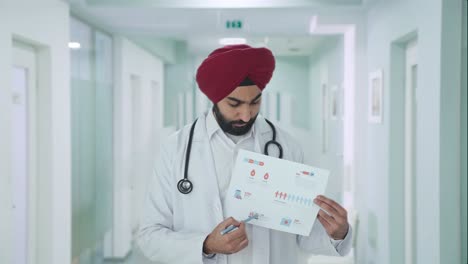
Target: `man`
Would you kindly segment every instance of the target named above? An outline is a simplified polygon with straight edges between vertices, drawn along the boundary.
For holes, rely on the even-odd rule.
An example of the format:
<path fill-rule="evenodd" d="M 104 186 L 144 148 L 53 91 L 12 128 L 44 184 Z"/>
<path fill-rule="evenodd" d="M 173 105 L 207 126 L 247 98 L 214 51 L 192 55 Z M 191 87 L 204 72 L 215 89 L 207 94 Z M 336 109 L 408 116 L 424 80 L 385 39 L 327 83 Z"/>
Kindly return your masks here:
<path fill-rule="evenodd" d="M 178 131 L 162 145 L 161 158 L 157 162 L 148 192 L 139 232 L 138 242 L 144 254 L 151 260 L 169 263 L 297 263 L 298 248 L 317 254 L 334 255 L 346 255 L 351 246 L 351 229 L 347 221 L 347 213 L 339 204 L 325 197 L 319 196 L 314 202 L 326 211 L 320 210 L 309 236 L 301 236 L 250 225 L 224 214 L 223 205 L 230 180 L 233 166 L 239 148 L 263 153 L 264 145 L 273 138 L 273 129 L 276 129 L 276 140 L 281 146 L 283 159 L 303 163 L 303 155 L 300 146 L 284 132 L 258 115 L 260 107 L 262 91 L 270 80 L 275 66 L 275 61 L 271 51 L 265 48 L 252 48 L 246 45 L 232 45 L 215 50 L 203 62 L 198 69 L 196 79 L 201 90 L 214 104 L 212 110 L 198 118 L 196 123 L 189 125 Z M 235 225 L 239 229 L 221 236 L 221 231 L 230 225 Z M 268 150 L 270 155 L 277 157 L 281 148 L 272 145 Z"/>

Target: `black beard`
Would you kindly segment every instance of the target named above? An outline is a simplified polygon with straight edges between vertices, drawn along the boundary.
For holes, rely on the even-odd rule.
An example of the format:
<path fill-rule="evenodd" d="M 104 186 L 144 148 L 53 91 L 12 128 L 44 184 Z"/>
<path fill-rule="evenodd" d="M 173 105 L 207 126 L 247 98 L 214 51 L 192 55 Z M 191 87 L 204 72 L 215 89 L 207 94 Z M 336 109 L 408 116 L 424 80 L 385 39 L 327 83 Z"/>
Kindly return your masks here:
<path fill-rule="evenodd" d="M 241 121 L 243 120 L 235 121 L 227 121 L 220 111 L 216 103 L 213 107 L 213 109 L 214 115 L 219 125 L 224 132 L 232 135 L 239 136 L 244 135 L 249 132 L 254 123 L 258 115 L 258 114 L 247 122 Z M 244 126 L 240 127 L 236 127 L 232 126 L 235 124 L 237 125 L 241 125 L 245 124 Z"/>

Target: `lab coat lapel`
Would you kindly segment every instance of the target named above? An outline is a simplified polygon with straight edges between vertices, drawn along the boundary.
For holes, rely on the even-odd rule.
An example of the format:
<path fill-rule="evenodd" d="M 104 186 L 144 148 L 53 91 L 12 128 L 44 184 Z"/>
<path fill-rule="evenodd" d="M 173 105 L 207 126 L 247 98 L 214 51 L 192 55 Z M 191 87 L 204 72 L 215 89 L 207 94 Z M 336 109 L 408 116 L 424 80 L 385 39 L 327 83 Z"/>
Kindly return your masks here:
<path fill-rule="evenodd" d="M 253 252 L 253 256 L 252 263 L 270 263 L 269 257 L 270 255 L 270 233 L 269 229 L 257 226 L 252 226 L 253 242 L 252 240 Z M 255 124 L 255 152 L 263 154 L 263 147 L 267 139 L 263 139 L 268 134 L 268 128 L 264 125 L 268 126 L 263 118 L 264 117 L 259 116 Z"/>
<path fill-rule="evenodd" d="M 197 122 L 193 140 L 194 146 L 196 145 L 199 151 L 193 153 L 194 155 L 198 155 L 197 160 L 201 160 L 198 165 L 201 166 L 201 171 L 205 171 L 205 175 L 203 175 L 204 180 L 202 184 L 206 185 L 202 188 L 209 193 L 213 200 L 207 201 L 213 208 L 213 212 L 216 218 L 216 223 L 219 223 L 224 220 L 222 207 L 221 203 L 220 196 L 218 181 L 215 170 L 214 160 L 211 147 L 209 140 L 208 134 L 206 128 L 206 114 L 201 116 Z"/>

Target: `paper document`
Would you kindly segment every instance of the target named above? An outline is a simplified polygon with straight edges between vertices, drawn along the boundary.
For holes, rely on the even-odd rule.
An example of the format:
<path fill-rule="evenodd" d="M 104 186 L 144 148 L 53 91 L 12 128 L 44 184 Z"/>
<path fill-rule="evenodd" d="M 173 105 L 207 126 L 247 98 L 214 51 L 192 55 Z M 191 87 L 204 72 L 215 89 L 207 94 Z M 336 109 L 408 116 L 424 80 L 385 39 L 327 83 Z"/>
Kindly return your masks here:
<path fill-rule="evenodd" d="M 239 150 L 225 202 L 226 215 L 239 219 L 243 219 L 256 213 L 260 214 L 259 218 L 250 221 L 251 224 L 281 231 L 308 236 L 318 213 L 319 208 L 313 201 L 316 196 L 324 194 L 328 181 L 329 171 L 321 169 L 244 150 Z"/>

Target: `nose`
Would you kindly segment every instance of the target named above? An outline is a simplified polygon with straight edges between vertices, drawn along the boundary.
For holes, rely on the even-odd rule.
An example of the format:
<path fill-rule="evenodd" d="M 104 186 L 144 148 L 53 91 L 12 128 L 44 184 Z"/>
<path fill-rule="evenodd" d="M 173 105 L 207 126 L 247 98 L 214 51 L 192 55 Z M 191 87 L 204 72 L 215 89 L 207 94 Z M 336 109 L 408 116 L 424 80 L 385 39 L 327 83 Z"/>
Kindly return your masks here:
<path fill-rule="evenodd" d="M 245 106 L 241 108 L 239 114 L 240 118 L 243 122 L 247 122 L 250 121 L 251 117 L 252 117 L 251 110 L 248 106 Z"/>

